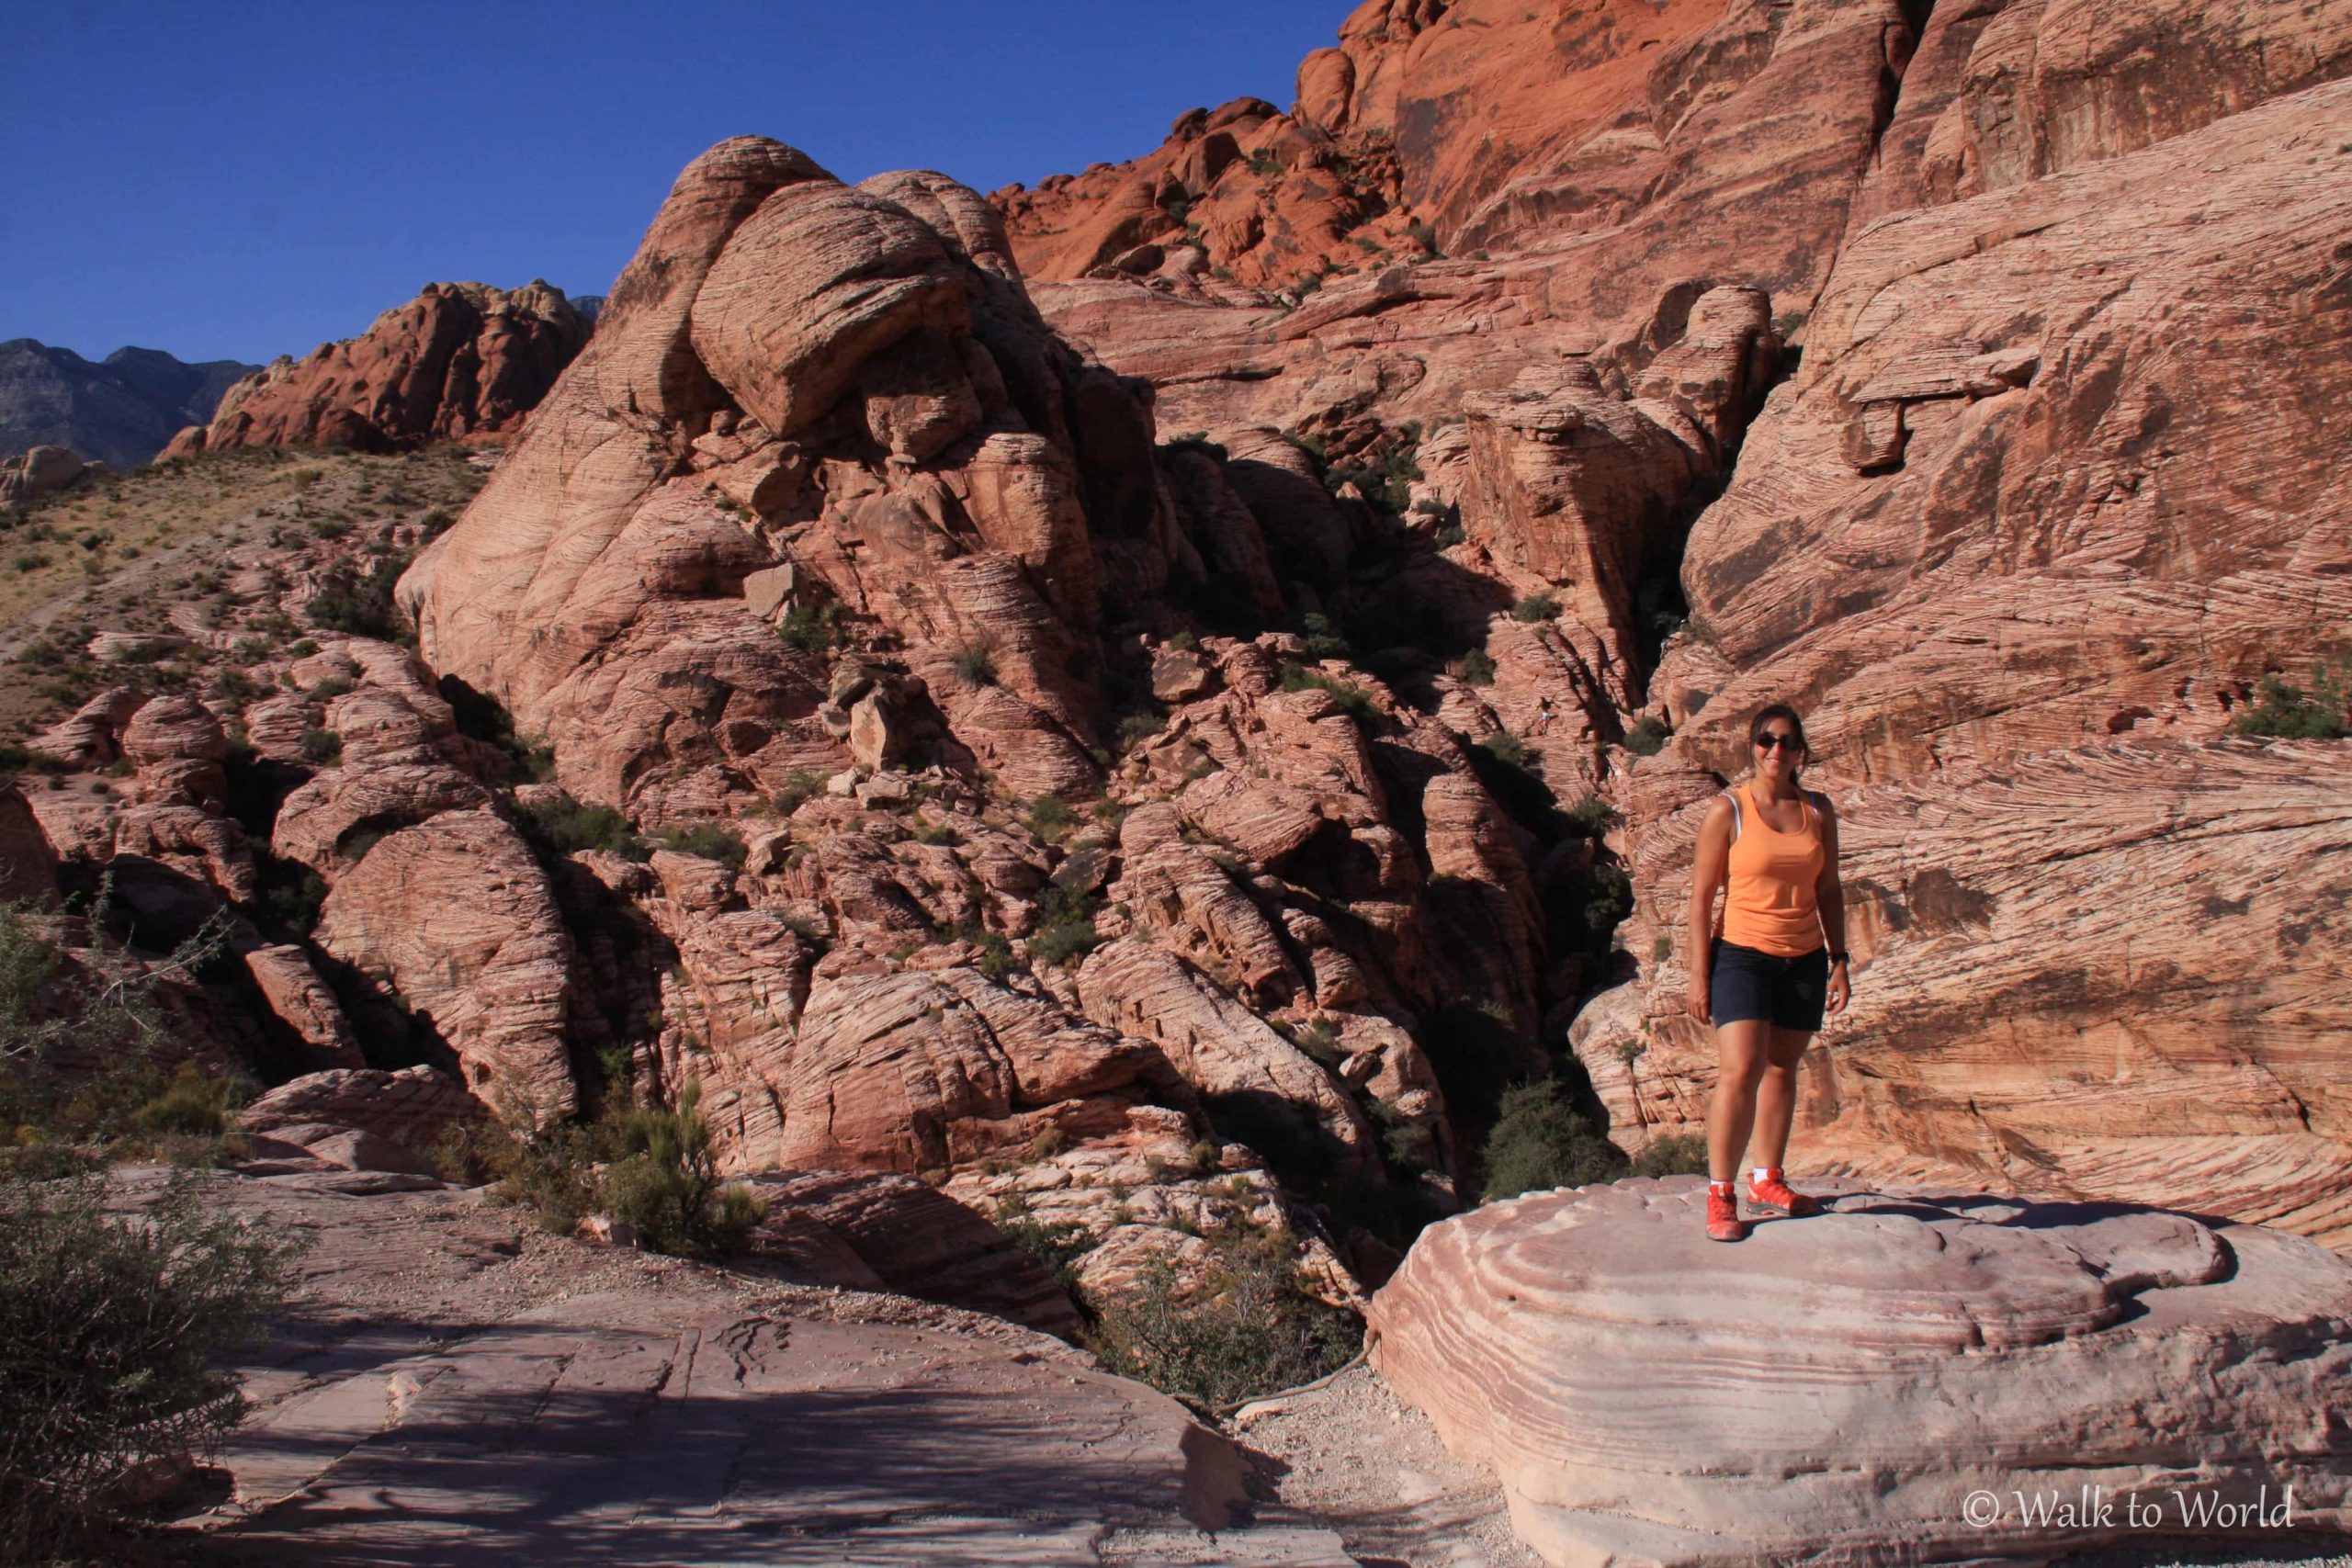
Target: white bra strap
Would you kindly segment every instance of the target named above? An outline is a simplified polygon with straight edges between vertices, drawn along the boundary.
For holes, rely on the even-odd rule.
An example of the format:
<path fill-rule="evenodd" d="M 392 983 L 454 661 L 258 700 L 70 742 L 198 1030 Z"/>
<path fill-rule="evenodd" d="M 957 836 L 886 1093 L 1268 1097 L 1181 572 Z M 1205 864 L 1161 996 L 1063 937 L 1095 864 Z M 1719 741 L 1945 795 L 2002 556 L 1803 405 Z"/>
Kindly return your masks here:
<path fill-rule="evenodd" d="M 1730 803 L 1734 812 L 1735 821 L 1734 841 L 1737 840 L 1744 828 L 1744 819 L 1737 791 L 1725 791 L 1725 797 Z"/>

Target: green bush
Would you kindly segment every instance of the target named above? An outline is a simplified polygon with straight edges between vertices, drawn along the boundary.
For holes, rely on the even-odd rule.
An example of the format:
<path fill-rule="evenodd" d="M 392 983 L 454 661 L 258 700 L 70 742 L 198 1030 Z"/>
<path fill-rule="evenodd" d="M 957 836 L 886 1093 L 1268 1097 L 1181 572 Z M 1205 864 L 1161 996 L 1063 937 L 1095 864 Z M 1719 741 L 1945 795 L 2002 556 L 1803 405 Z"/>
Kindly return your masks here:
<path fill-rule="evenodd" d="M 1315 1300 L 1302 1286 L 1286 1234 L 1248 1238 L 1213 1237 L 1216 1261 L 1194 1291 L 1182 1291 L 1173 1267 L 1158 1258 L 1142 1266 L 1134 1290 L 1099 1304 L 1089 1345 L 1112 1371 L 1199 1403 L 1218 1406 L 1307 1382 L 1341 1366 L 1355 1354 L 1361 1332 L 1351 1315 Z"/>
<path fill-rule="evenodd" d="M 1585 837 L 1600 838 L 1621 819 L 1617 810 L 1596 794 L 1588 793 L 1564 813 L 1567 822 Z"/>
<path fill-rule="evenodd" d="M 1498 761 L 1514 768 L 1532 769 L 1539 760 L 1534 752 L 1515 734 L 1508 730 L 1498 730 L 1481 739 L 1479 745 Z"/>
<path fill-rule="evenodd" d="M 1709 1156 L 1705 1136 L 1695 1134 L 1670 1134 L 1654 1137 L 1633 1161 L 1630 1174 L 1638 1177 L 1659 1177 L 1672 1175 L 1708 1175 Z"/>
<path fill-rule="evenodd" d="M 748 858 L 748 847 L 741 833 L 724 823 L 707 822 L 685 827 L 673 827 L 662 831 L 660 840 L 661 848 L 717 862 L 739 870 Z"/>
<path fill-rule="evenodd" d="M 1480 1153 L 1486 1197 L 1501 1200 L 1525 1192 L 1614 1179 L 1627 1173 L 1627 1156 L 1569 1105 L 1562 1084 L 1549 1079 L 1506 1089 L 1498 1103 L 1499 1115 Z"/>
<path fill-rule="evenodd" d="M 2310 694 L 2275 674 L 2266 675 L 2258 685 L 2256 704 L 2237 716 L 2230 727 L 2234 733 L 2252 737 L 2313 739 L 2340 739 L 2352 732 L 2347 723 L 2346 671 L 2341 667 L 2322 666 L 2315 671 Z"/>
<path fill-rule="evenodd" d="M 584 851 L 605 851 L 639 863 L 648 857 L 649 850 L 621 813 L 605 806 L 583 804 L 566 795 L 543 803 L 516 806 L 515 823 L 526 840 L 546 853 L 560 855 Z"/>
<path fill-rule="evenodd" d="M 304 610 L 312 626 L 349 635 L 397 641 L 407 630 L 393 603 L 393 589 L 413 553 L 396 549 L 379 557 L 364 577 L 354 577 L 346 569 L 333 575 L 323 592 L 310 600 Z"/>
<path fill-rule="evenodd" d="M 1628 750 L 1640 756 L 1656 755 L 1662 750 L 1672 730 L 1653 716 L 1644 715 L 1625 734 L 1624 743 Z"/>
<path fill-rule="evenodd" d="M 225 914 L 217 914 L 162 961 L 139 958 L 107 944 L 65 951 L 56 939 L 52 918 L 20 903 L 0 902 L 0 1129 L 15 1129 L 12 1145 L 0 1152 L 0 1171 L 40 1163 L 53 1145 L 164 1154 L 207 1161 L 219 1154 L 226 1111 L 243 1086 L 185 1061 L 174 1062 L 179 1035 L 156 996 L 165 983 L 187 980 L 222 951 L 230 926 Z M 111 884 L 102 879 L 91 907 L 102 911 L 111 899 Z M 71 1071 L 58 1064 L 66 1054 L 74 1060 Z"/>
<path fill-rule="evenodd" d="M 0 1557 L 47 1562 L 115 1520 L 123 1481 L 145 1461 L 209 1453 L 241 1420 L 245 1408 L 234 1377 L 219 1365 L 225 1357 L 260 1337 L 287 1285 L 295 1247 L 237 1221 L 206 1216 L 194 1181 L 175 1180 L 145 1215 L 127 1220 L 107 1213 L 103 1184 L 88 1178 L 66 1182 L 0 1181 Z"/>
<path fill-rule="evenodd" d="M 1512 617 L 1521 623 L 1534 624 L 1555 620 L 1560 613 L 1560 605 L 1555 596 L 1549 592 L 1535 592 L 1523 597 L 1513 606 Z"/>
<path fill-rule="evenodd" d="M 770 800 L 771 808 L 777 816 L 788 818 L 803 805 L 823 792 L 825 780 L 810 769 L 794 769 L 787 776 L 786 783 Z"/>
<path fill-rule="evenodd" d="M 343 747 L 341 737 L 333 730 L 322 728 L 312 728 L 306 730 L 300 739 L 300 748 L 307 760 L 321 765 L 331 765 L 340 761 Z"/>
<path fill-rule="evenodd" d="M 1065 965 L 1081 957 L 1100 944 L 1102 939 L 1090 915 L 1056 921 L 1042 928 L 1029 942 L 1029 954 L 1033 963 L 1054 966 Z"/>
<path fill-rule="evenodd" d="M 544 1229 L 568 1235 L 590 1215 L 602 1213 L 632 1228 L 639 1244 L 650 1250 L 680 1256 L 724 1256 L 741 1251 L 763 1213 L 748 1190 L 724 1182 L 717 1171 L 708 1126 L 699 1114 L 700 1083 L 689 1079 L 673 1110 L 639 1105 L 623 1088 L 612 1090 L 601 1113 L 589 1122 L 560 1122 L 504 1136 L 496 1133 L 470 1146 L 458 1162 L 496 1178 L 499 1197 L 534 1211 Z M 519 1123 L 526 1118 L 510 1106 L 508 1121 Z"/>
<path fill-rule="evenodd" d="M 786 643 L 806 652 L 820 653 L 840 646 L 846 640 L 842 606 L 836 601 L 828 601 L 820 604 L 794 606 L 778 625 L 778 633 Z"/>
<path fill-rule="evenodd" d="M 1000 1232 L 1034 1258 L 1066 1293 L 1077 1295 L 1079 1288 L 1076 1262 L 1100 1244 L 1084 1224 L 1068 1221 L 1046 1223 L 1028 1217 L 1025 1204 L 1001 1203 L 994 1222 Z"/>
<path fill-rule="evenodd" d="M 954 664 L 958 676 L 967 683 L 976 687 L 996 685 L 1000 678 L 990 649 L 986 643 L 975 642 L 967 645 L 955 656 Z"/>
<path fill-rule="evenodd" d="M 1332 695 L 1340 711 L 1363 723 L 1371 723 L 1379 717 L 1378 706 L 1367 691 L 1361 686 L 1293 662 L 1283 666 L 1281 686 L 1284 692 L 1297 692 L 1317 688 Z"/>
<path fill-rule="evenodd" d="M 1036 797 L 1031 804 L 1027 813 L 1027 825 L 1035 835 L 1048 842 L 1058 843 L 1066 840 L 1079 822 L 1078 815 L 1069 803 L 1057 795 L 1049 794 Z"/>
<path fill-rule="evenodd" d="M 1454 663 L 1451 672 L 1464 684 L 1476 687 L 1492 686 L 1497 675 L 1497 668 L 1493 660 L 1484 649 L 1473 649 Z"/>
<path fill-rule="evenodd" d="M 1329 615 L 1310 611 L 1302 619 L 1303 636 L 1309 656 L 1317 660 L 1346 659 L 1351 654 L 1350 642 Z"/>

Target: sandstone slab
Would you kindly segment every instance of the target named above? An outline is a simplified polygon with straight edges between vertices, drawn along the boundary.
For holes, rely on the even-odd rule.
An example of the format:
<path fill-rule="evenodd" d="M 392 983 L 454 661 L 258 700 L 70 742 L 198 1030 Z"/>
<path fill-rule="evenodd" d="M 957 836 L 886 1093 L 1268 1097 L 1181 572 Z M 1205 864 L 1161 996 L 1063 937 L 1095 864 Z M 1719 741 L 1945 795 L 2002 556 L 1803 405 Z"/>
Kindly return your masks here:
<path fill-rule="evenodd" d="M 1532 1195 L 1433 1226 L 1371 1306 L 1374 1363 L 1404 1399 L 1428 1413 L 1453 1450 L 1490 1464 L 1504 1483 L 1519 1534 L 1554 1564 L 2039 1562 L 2125 1534 L 2120 1504 L 2109 1523 L 1985 1522 L 1972 1493 L 2076 1497 L 2086 1484 L 2172 1508 L 2174 1492 L 2247 1501 L 2293 1486 L 2298 1525 L 2351 1530 L 2352 1267 L 2303 1239 L 2264 1229 L 2121 1205 L 2047 1204 L 1934 1190 L 1843 1190 L 1825 1216 L 1761 1224 L 1739 1246 L 1712 1244 L 1702 1233 L 1703 1182 L 1676 1177 Z"/>

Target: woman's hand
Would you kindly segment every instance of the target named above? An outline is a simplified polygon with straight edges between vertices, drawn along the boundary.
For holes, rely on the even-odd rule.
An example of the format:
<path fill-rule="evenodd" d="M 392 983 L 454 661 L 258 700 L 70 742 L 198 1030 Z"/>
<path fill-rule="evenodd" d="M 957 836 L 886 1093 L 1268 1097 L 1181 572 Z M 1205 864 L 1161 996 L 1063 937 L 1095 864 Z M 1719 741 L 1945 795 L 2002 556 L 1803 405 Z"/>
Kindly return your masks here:
<path fill-rule="evenodd" d="M 1703 984 L 1694 984 L 1688 990 L 1686 997 L 1686 1010 L 1692 1019 L 1703 1025 L 1711 1024 L 1711 998 L 1708 987 Z"/>
<path fill-rule="evenodd" d="M 1826 1013 L 1833 1016 L 1843 1011 L 1850 1000 L 1850 983 L 1848 964 L 1842 962 L 1832 965 L 1826 995 Z"/>

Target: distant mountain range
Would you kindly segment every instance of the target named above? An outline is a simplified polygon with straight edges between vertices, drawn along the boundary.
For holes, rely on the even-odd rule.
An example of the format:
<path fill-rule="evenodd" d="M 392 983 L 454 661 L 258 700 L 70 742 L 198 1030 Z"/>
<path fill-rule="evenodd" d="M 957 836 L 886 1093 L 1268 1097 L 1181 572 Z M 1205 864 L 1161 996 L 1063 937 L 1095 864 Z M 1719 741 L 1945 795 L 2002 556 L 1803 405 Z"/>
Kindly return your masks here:
<path fill-rule="evenodd" d="M 96 364 L 69 350 L 24 338 L 0 343 L 0 458 L 42 445 L 61 446 L 123 469 L 150 461 L 182 427 L 209 422 L 226 389 L 258 367 L 227 359 L 190 364 L 160 351 L 125 346 Z"/>

